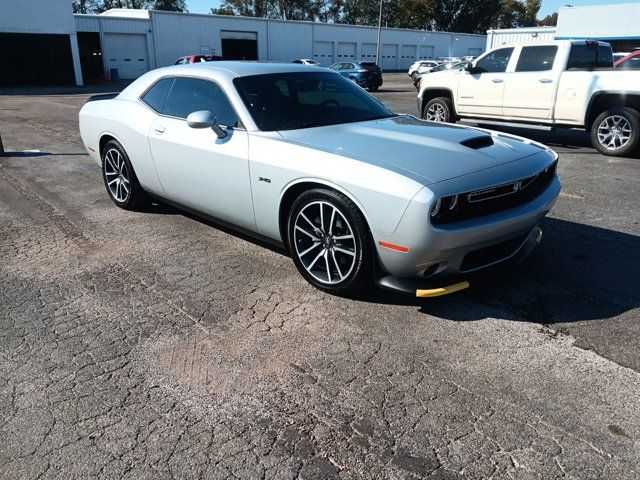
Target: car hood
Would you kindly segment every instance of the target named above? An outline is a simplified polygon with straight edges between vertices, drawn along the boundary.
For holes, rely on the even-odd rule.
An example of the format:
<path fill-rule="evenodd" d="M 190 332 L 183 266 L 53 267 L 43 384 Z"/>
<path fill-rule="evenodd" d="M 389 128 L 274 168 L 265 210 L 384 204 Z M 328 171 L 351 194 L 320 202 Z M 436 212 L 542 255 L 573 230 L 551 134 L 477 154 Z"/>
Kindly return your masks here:
<path fill-rule="evenodd" d="M 526 142 L 519 138 L 472 128 L 424 121 L 408 115 L 403 115 L 380 120 L 285 131 L 278 132 L 288 141 L 368 163 L 400 173 L 426 185 L 439 182 L 516 161 L 541 152 L 546 148 L 539 144 Z"/>

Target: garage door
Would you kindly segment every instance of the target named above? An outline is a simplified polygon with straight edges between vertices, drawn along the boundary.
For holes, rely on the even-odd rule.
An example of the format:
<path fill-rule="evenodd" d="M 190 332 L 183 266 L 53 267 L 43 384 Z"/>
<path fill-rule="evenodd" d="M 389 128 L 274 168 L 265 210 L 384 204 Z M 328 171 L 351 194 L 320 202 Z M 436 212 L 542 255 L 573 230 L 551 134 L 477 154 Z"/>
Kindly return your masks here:
<path fill-rule="evenodd" d="M 69 35 L 0 33 L 0 86 L 48 85 L 61 84 L 74 84 L 75 80 Z"/>
<path fill-rule="evenodd" d="M 426 45 L 421 45 L 419 48 L 419 58 L 422 59 L 429 59 L 433 58 L 434 52 L 434 46 Z"/>
<path fill-rule="evenodd" d="M 401 52 L 401 69 L 408 69 L 416 60 L 417 45 L 403 45 Z"/>
<path fill-rule="evenodd" d="M 124 34 L 106 33 L 104 36 L 103 54 L 106 59 L 107 73 L 113 68 L 118 68 L 118 74 L 121 79 L 135 79 L 149 70 L 146 35 L 142 34 Z"/>
<path fill-rule="evenodd" d="M 225 60 L 258 60 L 258 32 L 224 30 L 220 32 L 222 51 L 222 55 Z"/>
<path fill-rule="evenodd" d="M 370 43 L 363 43 L 362 46 L 362 51 L 361 60 L 366 61 L 370 61 L 375 62 L 376 60 L 376 44 Z"/>
<path fill-rule="evenodd" d="M 398 45 L 392 44 L 383 44 L 381 51 L 381 66 L 383 70 L 394 70 L 398 69 L 397 63 L 398 49 Z"/>
<path fill-rule="evenodd" d="M 338 44 L 337 61 L 354 61 L 356 58 L 355 54 L 356 52 L 356 43 L 339 42 Z"/>
<path fill-rule="evenodd" d="M 333 42 L 315 41 L 313 48 L 313 59 L 317 61 L 324 66 L 328 66 L 334 63 L 333 54 Z"/>

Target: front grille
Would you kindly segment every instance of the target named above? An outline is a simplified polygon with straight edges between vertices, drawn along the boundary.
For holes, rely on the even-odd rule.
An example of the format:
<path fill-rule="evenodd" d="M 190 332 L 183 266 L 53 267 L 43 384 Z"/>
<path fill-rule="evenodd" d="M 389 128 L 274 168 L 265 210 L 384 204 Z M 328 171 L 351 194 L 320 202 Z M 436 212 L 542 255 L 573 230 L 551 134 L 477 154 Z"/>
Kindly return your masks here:
<path fill-rule="evenodd" d="M 511 256 L 520 247 L 529 234 L 525 234 L 515 238 L 487 247 L 470 252 L 464 256 L 461 266 L 461 272 L 467 272 L 498 262 Z"/>
<path fill-rule="evenodd" d="M 513 182 L 475 191 L 467 192 L 458 195 L 454 202 L 454 196 L 445 197 L 438 214 L 430 219 L 433 225 L 445 224 L 472 219 L 514 208 L 532 201 L 548 188 L 555 176 L 557 164 L 557 159 L 555 162 L 537 175 L 529 177 Z"/>

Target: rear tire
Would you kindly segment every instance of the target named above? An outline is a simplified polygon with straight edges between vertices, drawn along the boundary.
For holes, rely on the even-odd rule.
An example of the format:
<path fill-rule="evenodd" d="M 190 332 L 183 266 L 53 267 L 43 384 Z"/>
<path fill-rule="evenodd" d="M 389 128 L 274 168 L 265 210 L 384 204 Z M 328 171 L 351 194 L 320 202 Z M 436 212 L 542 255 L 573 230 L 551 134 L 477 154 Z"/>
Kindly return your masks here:
<path fill-rule="evenodd" d="M 146 203 L 148 198 L 138 181 L 127 153 L 119 142 L 115 140 L 111 140 L 106 143 L 101 152 L 103 180 L 110 198 L 117 206 L 126 210 L 136 210 Z"/>
<path fill-rule="evenodd" d="M 425 106 L 422 113 L 422 118 L 426 120 L 442 123 L 452 123 L 454 118 L 452 105 L 450 99 L 446 97 L 436 97 L 429 101 Z"/>
<path fill-rule="evenodd" d="M 598 151 L 604 155 L 614 157 L 619 157 L 628 155 L 632 153 L 637 149 L 640 142 L 640 114 L 637 110 L 627 107 L 614 107 L 603 112 L 595 119 L 591 127 L 591 140 L 592 144 Z"/>
<path fill-rule="evenodd" d="M 349 198 L 342 194 L 328 189 L 313 189 L 303 193 L 295 200 L 290 209 L 287 222 L 287 243 L 290 254 L 299 272 L 313 286 L 323 291 L 336 295 L 350 295 L 370 285 L 373 279 L 374 254 L 368 226 L 362 214 Z"/>

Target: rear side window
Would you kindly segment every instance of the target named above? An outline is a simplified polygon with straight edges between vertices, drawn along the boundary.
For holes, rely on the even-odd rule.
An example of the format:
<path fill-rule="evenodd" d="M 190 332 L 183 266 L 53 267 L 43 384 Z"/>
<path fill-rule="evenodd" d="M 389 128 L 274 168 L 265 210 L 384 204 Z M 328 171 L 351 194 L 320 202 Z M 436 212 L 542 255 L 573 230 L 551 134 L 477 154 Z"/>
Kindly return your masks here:
<path fill-rule="evenodd" d="M 558 48 L 557 46 L 532 46 L 528 47 L 523 47 L 518 60 L 515 72 L 527 72 L 546 71 L 552 69 L 555 58 Z"/>
<path fill-rule="evenodd" d="M 215 116 L 220 124 L 224 126 L 238 126 L 238 118 L 227 97 L 223 90 L 216 84 L 207 80 L 191 78 L 176 78 L 175 82 L 164 107 L 163 114 L 185 119 L 190 114 L 196 111 L 208 110 Z"/>
<path fill-rule="evenodd" d="M 510 58 L 513 52 L 513 48 L 503 48 L 493 51 L 481 59 L 476 64 L 476 68 L 479 70 L 478 73 L 502 73 L 506 71 Z"/>
<path fill-rule="evenodd" d="M 162 113 L 168 94 L 174 81 L 174 78 L 166 78 L 160 80 L 155 84 L 145 93 L 141 99 L 145 103 L 158 113 Z"/>
<path fill-rule="evenodd" d="M 600 45 L 596 44 L 592 45 L 588 44 L 584 44 L 580 45 L 572 45 L 569 58 L 567 65 L 567 69 L 580 69 L 603 68 L 613 67 L 613 54 L 610 46 Z"/>

